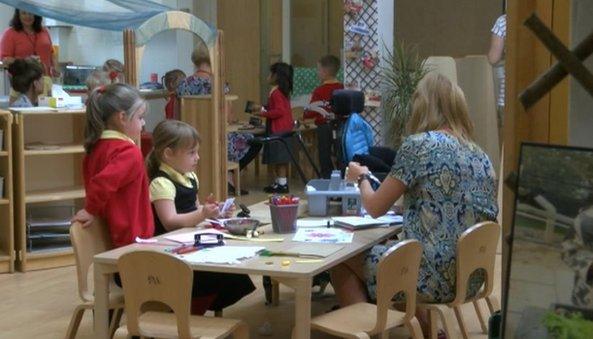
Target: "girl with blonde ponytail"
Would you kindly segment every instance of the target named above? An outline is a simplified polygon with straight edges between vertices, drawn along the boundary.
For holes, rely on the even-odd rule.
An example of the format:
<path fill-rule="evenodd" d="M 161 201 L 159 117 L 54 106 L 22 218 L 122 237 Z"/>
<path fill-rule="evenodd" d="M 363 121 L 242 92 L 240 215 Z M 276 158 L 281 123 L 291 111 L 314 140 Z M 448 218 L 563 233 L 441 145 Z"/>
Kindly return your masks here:
<path fill-rule="evenodd" d="M 84 226 L 90 226 L 96 216 L 107 222 L 113 247 L 121 247 L 135 242 L 136 237 L 145 238 L 153 237 L 154 231 L 154 222 L 149 198 L 148 179 L 140 149 L 133 140 L 139 140 L 144 123 L 146 104 L 136 89 L 124 84 L 115 84 L 99 87 L 92 91 L 87 102 L 85 140 L 86 155 L 83 162 L 83 173 L 86 196 L 85 207 L 74 216 L 73 220 L 82 222 Z"/>
<path fill-rule="evenodd" d="M 198 152 L 200 141 L 197 131 L 191 126 L 183 122 L 174 120 L 165 120 L 157 125 L 153 133 L 153 148 L 146 161 L 147 170 L 151 179 L 150 188 L 150 193 L 155 219 L 155 234 L 159 235 L 178 228 L 195 226 L 208 218 L 218 218 L 220 214 L 217 202 L 210 197 L 205 204 L 201 205 L 197 197 L 199 184 L 195 171 L 199 157 Z M 231 305 L 253 291 L 255 287 L 247 275 L 200 272 L 194 272 L 194 287 L 192 291 L 192 314 L 203 314 L 207 309 L 218 310 Z M 223 216 L 230 217 L 234 207 Z"/>

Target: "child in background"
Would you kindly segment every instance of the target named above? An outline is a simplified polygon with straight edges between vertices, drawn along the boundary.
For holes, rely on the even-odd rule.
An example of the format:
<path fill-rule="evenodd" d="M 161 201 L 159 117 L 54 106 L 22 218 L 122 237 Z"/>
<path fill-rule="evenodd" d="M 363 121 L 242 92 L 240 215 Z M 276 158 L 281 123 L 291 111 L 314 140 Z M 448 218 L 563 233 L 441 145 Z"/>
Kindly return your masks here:
<path fill-rule="evenodd" d="M 198 200 L 198 179 L 194 172 L 199 158 L 198 151 L 200 140 L 197 131 L 191 126 L 183 122 L 174 120 L 165 120 L 157 125 L 153 133 L 154 147 L 147 160 L 148 173 L 151 179 L 150 192 L 155 217 L 156 235 L 184 227 L 193 227 L 208 218 L 218 218 L 220 214 L 218 204 L 209 198 L 206 204 L 201 205 Z M 220 310 L 233 304 L 256 289 L 247 275 L 206 272 L 194 272 L 194 287 L 192 293 L 192 314 L 203 314 L 207 309 Z M 231 217 L 234 207 L 225 213 L 224 217 Z"/>
<path fill-rule="evenodd" d="M 273 64 L 270 68 L 270 74 L 268 78 L 269 83 L 273 86 L 270 92 L 267 106 L 254 105 L 253 113 L 266 118 L 266 127 L 268 135 L 276 135 L 292 131 L 294 123 L 289 99 L 293 84 L 293 66 L 280 62 Z M 264 150 L 263 163 L 272 165 L 276 178 L 273 184 L 264 188 L 265 193 L 289 193 L 288 178 L 288 167 L 291 160 L 289 154 L 284 146 L 281 142 L 265 143 Z M 286 140 L 290 147 L 293 142 L 292 138 Z"/>
<path fill-rule="evenodd" d="M 119 61 L 115 59 L 108 59 L 103 65 L 102 69 L 107 73 L 112 83 L 124 83 L 125 81 L 124 68 L 124 64 Z"/>
<path fill-rule="evenodd" d="M 87 103 L 85 138 L 85 147 L 86 155 L 83 162 L 83 175 L 86 195 L 85 200 L 85 207 L 74 216 L 72 220 L 81 222 L 85 227 L 91 225 L 95 217 L 101 218 L 107 223 L 113 248 L 121 247 L 135 242 L 136 237 L 149 238 L 154 235 L 154 223 L 149 196 L 148 178 L 140 150 L 133 140 L 138 140 L 144 123 L 146 104 L 136 89 L 124 84 L 114 84 L 96 88 L 91 94 Z"/>
<path fill-rule="evenodd" d="M 165 115 L 166 119 L 179 119 L 178 105 L 177 94 L 177 89 L 180 83 L 186 78 L 186 74 L 181 70 L 175 69 L 166 73 L 163 78 L 163 83 L 165 87 L 168 92 L 169 98 L 167 103 L 165 107 Z"/>
<path fill-rule="evenodd" d="M 10 107 L 32 107 L 38 105 L 38 96 L 43 93 L 44 84 L 43 81 L 43 67 L 39 62 L 31 58 L 27 58 L 25 59 L 17 59 L 9 66 L 8 71 L 11 76 L 10 80 L 13 90 L 17 92 L 17 96 L 11 99 Z"/>
<path fill-rule="evenodd" d="M 321 172 L 323 178 L 329 178 L 334 168 L 331 157 L 331 146 L 333 143 L 333 135 L 331 126 L 329 122 L 332 112 L 330 104 L 333 92 L 344 88 L 343 84 L 336 79 L 340 66 L 340 60 L 336 57 L 332 55 L 327 55 L 319 59 L 317 66 L 317 74 L 322 83 L 313 92 L 311 98 L 309 107 L 304 113 L 303 117 L 306 119 L 314 119 L 317 126 L 318 153 Z"/>
<path fill-rule="evenodd" d="M 106 86 L 110 84 L 111 80 L 110 81 L 109 76 L 105 71 L 97 70 L 93 70 L 89 75 L 85 81 L 85 83 L 87 87 L 87 93 L 89 96 L 92 91 L 98 87 L 102 86 Z"/>

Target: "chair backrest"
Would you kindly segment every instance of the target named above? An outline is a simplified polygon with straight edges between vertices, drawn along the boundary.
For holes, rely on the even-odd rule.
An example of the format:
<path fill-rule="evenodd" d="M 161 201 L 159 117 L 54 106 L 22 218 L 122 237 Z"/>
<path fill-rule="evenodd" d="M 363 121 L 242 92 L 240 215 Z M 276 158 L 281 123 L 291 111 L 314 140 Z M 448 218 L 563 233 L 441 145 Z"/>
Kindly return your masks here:
<path fill-rule="evenodd" d="M 419 241 L 415 240 L 403 240 L 384 253 L 378 264 L 377 273 L 377 320 L 375 328 L 371 333 L 380 333 L 384 331 L 386 324 L 388 310 L 393 303 L 392 299 L 398 292 L 404 292 L 406 299 L 406 311 L 405 320 L 409 320 L 414 316 L 416 307 L 416 298 L 418 278 L 420 262 L 422 254 L 422 247 Z"/>
<path fill-rule="evenodd" d="M 369 154 L 369 149 L 373 144 L 373 129 L 359 114 L 353 113 L 348 119 L 344 127 L 342 138 L 343 155 L 345 163 L 347 163 L 351 161 L 355 154 Z"/>
<path fill-rule="evenodd" d="M 467 296 L 467 291 L 470 275 L 475 271 L 479 269 L 483 269 L 486 275 L 484 289 L 472 299 L 478 299 L 491 294 L 493 287 L 495 262 L 496 258 L 496 251 L 501 231 L 500 225 L 496 223 L 488 221 L 479 223 L 471 227 L 462 233 L 457 243 L 456 272 L 456 298 L 449 305 L 458 305 L 466 302 Z"/>
<path fill-rule="evenodd" d="M 190 265 L 175 257 L 164 253 L 153 251 L 134 251 L 121 256 L 118 261 L 118 267 L 123 285 L 128 332 L 132 335 L 143 335 L 142 325 L 139 321 L 142 306 L 148 302 L 159 302 L 169 307 L 174 313 L 177 319 L 178 338 L 190 338 L 190 314 L 193 273 Z"/>
<path fill-rule="evenodd" d="M 80 222 L 73 222 L 70 228 L 70 238 L 74 253 L 78 280 L 78 289 L 80 298 L 85 301 L 90 301 L 94 300 L 94 288 L 92 274 L 89 278 L 89 273 L 92 273 L 93 257 L 97 254 L 107 251 L 111 249 L 111 242 L 108 227 L 102 220 L 96 218 L 92 225 L 88 227 L 84 228 Z"/>

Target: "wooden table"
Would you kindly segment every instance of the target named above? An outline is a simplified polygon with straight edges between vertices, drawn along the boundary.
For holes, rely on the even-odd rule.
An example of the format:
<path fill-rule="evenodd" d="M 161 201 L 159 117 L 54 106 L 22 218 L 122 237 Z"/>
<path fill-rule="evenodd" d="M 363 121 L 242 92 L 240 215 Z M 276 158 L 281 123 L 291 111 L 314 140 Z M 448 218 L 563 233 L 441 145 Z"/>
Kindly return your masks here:
<path fill-rule="evenodd" d="M 342 244 L 343 248 L 326 258 L 322 262 L 306 263 L 297 263 L 294 258 L 278 257 L 255 257 L 236 265 L 210 264 L 199 264 L 191 263 L 192 269 L 196 270 L 227 273 L 235 273 L 253 275 L 265 275 L 269 276 L 295 290 L 295 314 L 293 338 L 310 338 L 311 326 L 311 300 L 312 280 L 314 276 L 329 269 L 362 252 L 382 241 L 395 235 L 401 230 L 400 226 L 385 228 L 376 228 L 357 231 L 351 244 Z M 133 244 L 94 256 L 95 310 L 95 338 L 108 338 L 108 306 L 109 282 L 113 273 L 117 272 L 117 261 L 120 256 L 128 252 L 138 250 L 152 250 L 162 252 L 167 248 L 175 247 L 176 245 L 167 246 L 151 244 Z M 252 242 L 232 240 L 226 240 L 226 246 L 262 246 L 273 251 L 280 251 L 298 243 L 291 241 L 293 234 L 272 234 L 271 225 L 262 227 L 265 233 L 262 237 L 284 238 L 284 242 Z M 249 207 L 255 214 L 265 215 L 266 204 L 260 203 Z M 282 266 L 281 261 L 291 259 L 291 264 L 287 266 Z M 185 228 L 174 233 L 189 232 L 193 229 Z M 301 216 L 306 208 L 306 203 L 300 207 Z M 161 235 L 162 242 L 167 243 Z M 269 221 L 268 217 L 263 222 Z"/>

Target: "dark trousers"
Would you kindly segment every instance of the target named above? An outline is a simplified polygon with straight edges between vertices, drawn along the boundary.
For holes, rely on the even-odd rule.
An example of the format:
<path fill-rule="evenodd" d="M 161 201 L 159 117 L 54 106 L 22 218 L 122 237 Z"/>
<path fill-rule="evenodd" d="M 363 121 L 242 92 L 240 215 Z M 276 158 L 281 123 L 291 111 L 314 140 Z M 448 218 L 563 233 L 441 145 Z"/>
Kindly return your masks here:
<path fill-rule="evenodd" d="M 333 134 L 331 125 L 327 123 L 318 125 L 316 130 L 317 134 L 318 149 L 318 153 L 321 175 L 322 178 L 330 178 L 332 170 L 334 170 L 334 165 L 332 159 Z"/>

